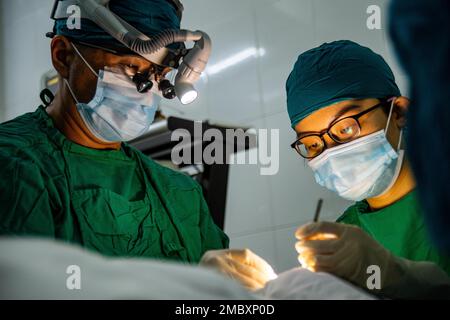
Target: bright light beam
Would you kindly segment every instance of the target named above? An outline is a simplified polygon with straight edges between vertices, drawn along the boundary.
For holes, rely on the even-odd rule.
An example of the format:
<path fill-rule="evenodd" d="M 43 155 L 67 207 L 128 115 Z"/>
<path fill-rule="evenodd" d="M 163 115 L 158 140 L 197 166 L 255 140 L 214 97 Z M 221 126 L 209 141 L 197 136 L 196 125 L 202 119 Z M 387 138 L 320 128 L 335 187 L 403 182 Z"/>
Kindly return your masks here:
<path fill-rule="evenodd" d="M 206 70 L 207 75 L 213 75 L 242 62 L 248 59 L 253 57 L 255 58 L 264 56 L 266 52 L 264 48 L 258 48 L 252 47 L 254 48 L 249 48 L 242 51 L 228 58 L 223 60 L 216 64 L 209 66 Z"/>

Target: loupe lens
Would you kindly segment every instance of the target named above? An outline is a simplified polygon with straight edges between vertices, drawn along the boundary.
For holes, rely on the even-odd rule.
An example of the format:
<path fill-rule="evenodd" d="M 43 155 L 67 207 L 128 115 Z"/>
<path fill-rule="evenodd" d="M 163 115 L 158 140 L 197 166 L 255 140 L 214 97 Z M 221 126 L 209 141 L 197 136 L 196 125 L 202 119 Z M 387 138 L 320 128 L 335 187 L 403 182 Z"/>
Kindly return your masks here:
<path fill-rule="evenodd" d="M 137 91 L 140 93 L 145 93 L 152 89 L 153 85 L 153 83 L 150 79 L 149 81 L 148 75 L 141 73 L 136 73 L 133 78 L 132 80 L 136 85 Z"/>
<path fill-rule="evenodd" d="M 162 93 L 163 97 L 167 99 L 174 99 L 176 96 L 175 89 L 173 85 L 171 84 L 169 80 L 165 79 L 159 82 L 159 89 Z"/>

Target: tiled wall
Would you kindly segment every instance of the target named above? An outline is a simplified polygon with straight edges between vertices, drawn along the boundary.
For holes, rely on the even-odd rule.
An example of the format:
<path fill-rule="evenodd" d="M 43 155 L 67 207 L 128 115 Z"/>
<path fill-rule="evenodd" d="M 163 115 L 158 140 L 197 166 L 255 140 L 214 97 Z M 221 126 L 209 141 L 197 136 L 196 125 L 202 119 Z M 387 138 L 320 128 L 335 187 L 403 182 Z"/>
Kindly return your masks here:
<path fill-rule="evenodd" d="M 8 120 L 26 112 L 33 111 L 40 104 L 39 93 L 41 76 L 51 68 L 50 51 L 50 40 L 45 37 L 45 33 L 52 30 L 52 24 L 49 18 L 53 2 L 52 0 L 1 0 L 0 38 L 3 46 L 0 57 L 2 66 L 0 74 L 0 83 L 4 92 L 0 97 L 0 104 L 2 121 Z"/>
<path fill-rule="evenodd" d="M 312 174 L 305 164 L 289 147 L 294 137 L 285 109 L 285 81 L 299 53 L 327 41 L 350 39 L 367 46 L 384 56 L 395 72 L 399 85 L 404 93 L 406 78 L 396 65 L 386 32 L 387 0 L 184 0 L 186 10 L 183 28 L 206 30 L 214 41 L 214 51 L 209 65 L 216 65 L 225 59 L 254 49 L 255 55 L 220 72 L 203 77 L 199 86 L 201 97 L 192 105 L 184 108 L 175 102 L 165 103 L 164 109 L 166 113 L 194 119 L 207 119 L 213 122 L 259 128 L 275 128 L 280 130 L 280 172 L 273 176 L 261 176 L 257 165 L 234 165 L 231 169 L 227 203 L 226 226 L 233 247 L 249 247 L 273 264 L 278 272 L 296 266 L 296 254 L 294 248 L 294 232 L 298 226 L 311 220 L 318 198 L 324 198 L 323 219 L 334 220 L 348 204 L 315 184 Z M 0 99 L 2 120 L 9 119 L 24 112 L 33 110 L 38 103 L 39 77 L 50 68 L 49 43 L 42 35 L 52 27 L 48 18 L 52 0 L 1 0 L 1 40 L 4 47 L 0 59 L 2 87 L 5 93 Z M 383 22 L 382 30 L 368 30 L 366 26 L 367 7 L 374 4 L 381 6 Z"/>

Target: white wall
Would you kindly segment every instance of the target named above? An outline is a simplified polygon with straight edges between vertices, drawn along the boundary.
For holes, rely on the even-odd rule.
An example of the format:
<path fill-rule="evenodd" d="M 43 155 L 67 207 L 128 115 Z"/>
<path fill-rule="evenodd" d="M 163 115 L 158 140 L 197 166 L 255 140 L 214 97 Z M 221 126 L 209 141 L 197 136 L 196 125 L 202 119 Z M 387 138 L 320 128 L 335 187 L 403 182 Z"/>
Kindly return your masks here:
<path fill-rule="evenodd" d="M 0 95 L 1 120 L 5 121 L 24 113 L 35 110 L 40 103 L 39 95 L 41 75 L 51 69 L 50 50 L 50 40 L 44 36 L 46 32 L 51 31 L 52 25 L 49 18 L 53 0 L 0 0 L 1 8 L 0 12 L 1 18 L 0 38 L 3 46 L 0 57 L 2 66 L 0 77 L 4 94 Z"/>
<path fill-rule="evenodd" d="M 249 247 L 268 260 L 279 271 L 295 266 L 296 260 L 294 232 L 298 226 L 311 220 L 318 198 L 324 198 L 323 219 L 333 220 L 340 215 L 348 203 L 317 186 L 308 167 L 289 147 L 295 136 L 285 110 L 285 81 L 299 53 L 328 41 L 347 39 L 356 41 L 383 55 L 396 74 L 399 86 L 405 89 L 405 77 L 395 63 L 386 33 L 386 19 L 387 0 L 184 0 L 186 10 L 183 24 L 185 28 L 205 30 L 210 34 L 214 42 L 214 51 L 210 62 L 211 66 L 247 48 L 264 48 L 265 56 L 251 58 L 240 64 L 213 75 L 204 77 L 199 86 L 201 93 L 199 100 L 189 107 L 182 107 L 176 102 L 167 103 L 163 108 L 167 114 L 183 115 L 192 119 L 208 119 L 215 122 L 262 128 L 276 128 L 280 130 L 280 173 L 274 176 L 260 176 L 258 166 L 246 165 L 236 165 L 231 168 L 226 217 L 226 230 L 234 247 Z M 0 59 L 2 88 L 5 92 L 0 101 L 2 107 L 0 115 L 5 120 L 27 111 L 32 111 L 39 102 L 38 97 L 40 76 L 50 68 L 49 41 L 42 35 L 52 27 L 48 18 L 52 0 L 1 0 L 1 35 L 4 45 Z M 373 4 L 381 5 L 384 22 L 382 30 L 368 30 L 366 26 L 366 8 Z"/>

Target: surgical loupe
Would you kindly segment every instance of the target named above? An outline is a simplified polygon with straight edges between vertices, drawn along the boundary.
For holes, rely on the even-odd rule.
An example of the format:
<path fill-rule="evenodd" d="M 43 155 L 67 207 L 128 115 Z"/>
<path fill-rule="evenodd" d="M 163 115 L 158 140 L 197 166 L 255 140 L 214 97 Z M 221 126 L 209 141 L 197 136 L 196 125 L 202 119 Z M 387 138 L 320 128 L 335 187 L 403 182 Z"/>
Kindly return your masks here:
<path fill-rule="evenodd" d="M 159 89 L 166 99 L 178 98 L 182 104 L 188 104 L 194 101 L 198 95 L 194 85 L 198 81 L 208 62 L 212 46 L 210 37 L 205 33 L 201 31 L 177 30 L 165 30 L 151 38 L 148 37 L 109 10 L 109 0 L 55 0 L 51 18 L 55 20 L 69 18 L 70 6 L 77 5 L 81 10 L 83 18 L 91 20 L 125 46 L 154 64 L 165 68 L 178 69 L 173 84 L 167 79 L 161 76 L 158 82 Z M 153 84 L 146 74 L 137 73 L 132 80 L 136 85 L 139 92 L 146 92 L 152 88 Z M 179 0 L 166 0 L 176 7 L 180 17 L 183 9 Z M 190 49 L 186 49 L 185 42 L 194 41 L 194 46 Z M 168 46 L 177 43 L 183 44 L 177 49 L 169 49 Z"/>

